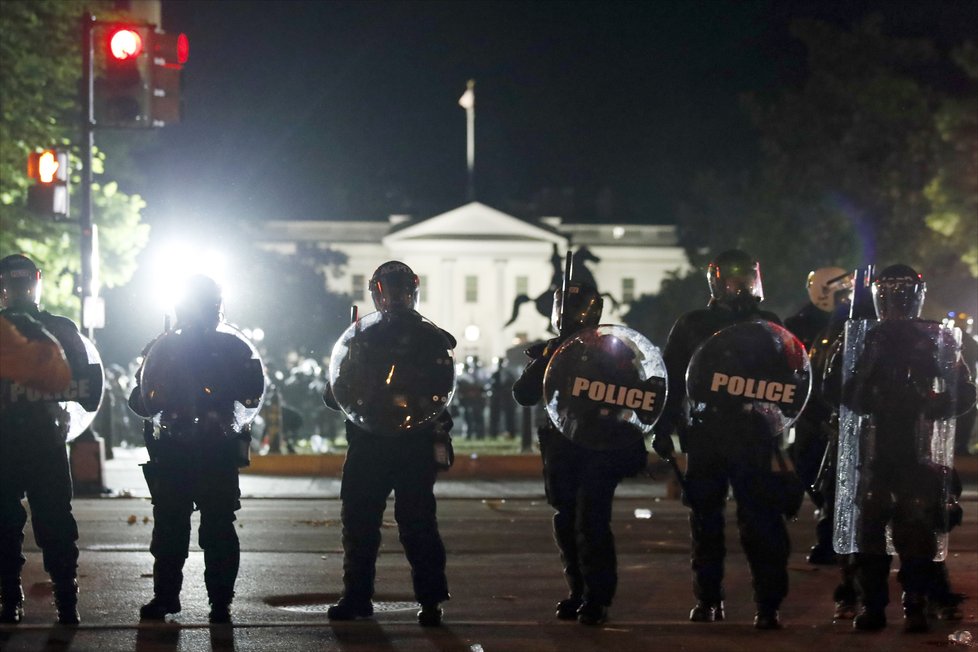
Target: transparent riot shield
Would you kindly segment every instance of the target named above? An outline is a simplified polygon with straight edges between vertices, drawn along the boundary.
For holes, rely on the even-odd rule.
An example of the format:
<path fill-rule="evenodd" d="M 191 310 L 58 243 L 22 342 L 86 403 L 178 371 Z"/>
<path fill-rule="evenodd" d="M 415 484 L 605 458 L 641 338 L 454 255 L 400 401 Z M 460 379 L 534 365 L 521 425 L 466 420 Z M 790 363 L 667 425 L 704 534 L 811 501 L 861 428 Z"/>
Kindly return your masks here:
<path fill-rule="evenodd" d="M 64 400 L 59 403 L 67 416 L 67 440 L 71 441 L 87 429 L 94 420 L 101 405 L 105 380 L 104 370 L 99 353 L 94 343 L 85 335 L 79 334 L 85 346 L 88 362 L 84 369 L 72 370 L 73 377 L 70 387 L 63 396 Z"/>
<path fill-rule="evenodd" d="M 950 479 L 952 469 L 959 366 L 960 333 L 935 322 L 916 320 L 851 320 L 846 327 L 844 343 L 834 533 L 834 549 L 839 553 L 894 554 L 894 537 L 910 541 L 915 549 L 933 545 L 937 561 L 946 557 Z"/>
<path fill-rule="evenodd" d="M 358 426 L 374 434 L 385 436 L 396 436 L 428 426 L 446 409 L 456 391 L 456 370 L 450 342 L 438 327 L 412 311 L 406 314 L 374 312 L 351 324 L 333 346 L 329 368 L 329 375 L 333 396 L 347 418 Z"/>
<path fill-rule="evenodd" d="M 92 341 L 83 335 L 78 334 L 85 348 L 87 359 L 83 365 L 80 361 L 71 368 L 71 380 L 67 389 L 61 392 L 45 392 L 27 387 L 12 381 L 3 381 L 2 402 L 4 406 L 12 406 L 24 403 L 36 403 L 45 404 L 49 414 L 58 424 L 67 441 L 71 441 L 87 429 L 93 421 L 101 404 L 104 382 L 104 371 L 99 353 Z"/>
<path fill-rule="evenodd" d="M 721 330 L 700 344 L 692 356 L 687 370 L 686 381 L 689 416 L 690 420 L 717 421 L 749 414 L 760 416 L 767 425 L 769 434 L 773 437 L 790 427 L 801 413 L 809 397 L 812 382 L 809 358 L 802 343 L 786 329 L 769 321 L 755 321 L 735 324 Z"/>
<path fill-rule="evenodd" d="M 664 409 L 667 391 L 666 370 L 659 349 L 637 331 L 618 325 L 601 325 L 579 332 L 564 342 L 551 357 L 544 375 L 544 396 L 549 417 L 561 433 L 570 440 L 592 450 L 620 449 L 629 446 L 649 433 Z"/>
<path fill-rule="evenodd" d="M 178 329 L 164 333 L 152 345 L 146 355 L 138 381 L 145 406 L 163 432 L 188 436 L 203 432 L 220 432 L 229 437 L 237 435 L 258 416 L 264 397 L 266 382 L 262 360 L 256 348 L 241 331 L 227 323 L 222 323 L 214 330 Z"/>

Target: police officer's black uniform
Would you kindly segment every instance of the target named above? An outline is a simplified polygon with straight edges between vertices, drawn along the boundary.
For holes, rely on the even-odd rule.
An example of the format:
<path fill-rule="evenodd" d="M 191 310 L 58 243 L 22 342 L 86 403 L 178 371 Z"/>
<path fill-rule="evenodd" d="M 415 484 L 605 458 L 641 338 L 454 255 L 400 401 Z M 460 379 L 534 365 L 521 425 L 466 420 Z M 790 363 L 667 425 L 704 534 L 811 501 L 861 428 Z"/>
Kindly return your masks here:
<path fill-rule="evenodd" d="M 752 258 L 738 249 L 719 254 L 710 266 L 708 274 L 712 298 L 707 308 L 693 311 L 680 317 L 671 330 L 663 354 L 669 378 L 669 391 L 665 411 L 654 428 L 658 440 L 668 436 L 677 428 L 681 446 L 687 456 L 683 500 L 691 510 L 689 521 L 691 526 L 693 586 L 697 603 L 690 615 L 691 621 L 710 622 L 724 619 L 723 598 L 725 507 L 728 489 L 732 488 L 737 504 L 737 517 L 741 541 L 750 566 L 757 612 L 754 626 L 763 629 L 780 628 L 778 609 L 788 590 L 787 562 L 789 553 L 789 542 L 782 509 L 771 492 L 771 459 L 777 442 L 766 426 L 750 415 L 734 418 L 727 414 L 717 420 L 703 419 L 687 424 L 684 417 L 686 371 L 693 353 L 700 344 L 723 328 L 741 322 L 765 320 L 780 324 L 777 315 L 758 309 L 760 275 Z"/>
<path fill-rule="evenodd" d="M 434 486 L 438 470 L 450 465 L 450 434 L 452 420 L 446 410 L 429 426 L 406 433 L 376 433 L 367 431 L 347 419 L 346 432 L 348 444 L 341 485 L 341 515 L 344 556 L 342 597 L 326 613 L 331 620 L 351 620 L 372 617 L 376 561 L 381 541 L 381 526 L 387 500 L 393 490 L 395 497 L 395 520 L 398 524 L 399 538 L 410 566 L 415 597 L 419 604 L 418 621 L 422 626 L 438 626 L 442 618 L 441 603 L 450 599 L 446 573 L 446 551 L 438 530 Z M 394 328 L 403 320 L 405 332 L 421 321 L 421 316 L 413 309 L 417 302 L 418 278 L 408 266 L 397 261 L 391 261 L 377 268 L 369 283 L 376 308 L 385 314 Z M 327 385 L 323 398 L 328 407 L 339 410 L 331 385 Z M 456 345 L 455 337 L 438 328 L 450 349 Z M 436 449 L 442 446 L 446 456 L 441 465 L 436 460 Z"/>
<path fill-rule="evenodd" d="M 583 624 L 599 625 L 605 621 L 617 587 L 617 559 L 611 527 L 612 507 L 615 490 L 622 479 L 639 473 L 647 465 L 647 453 L 642 439 L 637 439 L 633 446 L 614 450 L 592 450 L 574 442 L 562 435 L 549 420 L 538 432 L 547 501 L 554 509 L 553 530 L 569 590 L 569 596 L 557 603 L 557 617 L 563 619 L 576 619 Z M 529 348 L 526 352 L 530 361 L 513 387 L 513 396 L 520 405 L 533 406 L 542 399 L 544 373 L 550 358 L 563 341 L 580 329 L 597 324 L 601 314 L 601 299 L 592 287 L 572 285 L 563 323 L 553 325 L 562 336 Z M 554 316 L 559 315 L 564 304 L 559 289 L 555 295 Z"/>
<path fill-rule="evenodd" d="M 869 483 L 861 509 L 861 546 L 867 551 L 856 553 L 856 584 L 862 607 L 853 624 L 859 630 L 877 630 L 886 625 L 885 608 L 888 602 L 888 579 L 891 557 L 874 551 L 883 549 L 887 524 L 892 528 L 893 545 L 901 559 L 898 578 L 903 588 L 905 631 L 927 631 L 926 599 L 936 579 L 935 573 L 945 571 L 933 563 L 937 550 L 936 532 L 947 530 L 944 499 L 947 480 L 933 466 L 920 462 L 917 439 L 921 419 L 944 419 L 961 413 L 974 403 L 974 387 L 964 366 L 959 364 L 957 405 L 941 405 L 931 393 L 932 381 L 943 376 L 937 364 L 937 344 L 917 327 L 926 287 L 918 273 L 905 265 L 894 265 L 882 271 L 873 284 L 874 301 L 880 322 L 867 333 L 864 348 L 853 370 L 853 381 L 842 388 L 842 400 L 858 412 L 872 415 L 875 427 L 872 450 L 863 451 L 865 462 L 863 472 Z"/>
<path fill-rule="evenodd" d="M 209 379 L 202 393 L 185 396 L 186 405 L 171 405 L 161 411 L 159 432 L 146 438 L 150 461 L 143 467 L 153 501 L 154 525 L 150 550 L 153 557 L 154 598 L 139 610 L 142 620 L 163 620 L 167 614 L 179 613 L 184 563 L 189 553 L 192 514 L 195 508 L 200 511 L 199 543 L 204 553 L 204 579 L 210 605 L 209 621 L 216 623 L 230 622 L 230 610 L 240 559 L 240 545 L 234 524 L 240 504 L 238 466 L 246 461 L 241 456 L 247 434 L 232 431 L 234 403 L 256 407 L 264 388 L 264 374 L 250 347 L 232 334 L 214 331 L 220 322 L 221 296 L 219 287 L 208 277 L 198 276 L 189 280 L 186 298 L 177 306 L 177 327 L 181 346 L 191 350 L 179 359 L 193 367 L 183 378 Z M 154 411 L 145 403 L 143 386 L 135 386 L 129 404 L 138 415 L 149 418 Z M 155 355 L 154 347 L 175 334 L 167 333 L 147 348 L 149 357 Z M 136 378 L 146 384 L 147 359 Z M 163 370 L 159 373 L 180 375 L 185 369 Z"/>
<path fill-rule="evenodd" d="M 71 511 L 72 486 L 65 444 L 67 429 L 66 415 L 57 403 L 5 403 L 0 411 L 0 603 L 0 623 L 18 623 L 23 615 L 23 598 L 20 575 L 25 559 L 22 553 L 23 531 L 28 516 L 20 500 L 26 495 L 31 508 L 31 520 L 36 542 L 42 550 L 45 569 L 51 577 L 59 623 L 78 624 L 76 571 L 79 552 L 77 547 L 78 529 Z M 59 341 L 75 377 L 87 366 L 88 356 L 75 324 L 68 319 L 38 309 L 40 271 L 27 257 L 15 255 L 0 260 L 0 290 L 5 308 L 2 314 L 28 338 L 43 337 L 34 333 L 38 322 Z"/>

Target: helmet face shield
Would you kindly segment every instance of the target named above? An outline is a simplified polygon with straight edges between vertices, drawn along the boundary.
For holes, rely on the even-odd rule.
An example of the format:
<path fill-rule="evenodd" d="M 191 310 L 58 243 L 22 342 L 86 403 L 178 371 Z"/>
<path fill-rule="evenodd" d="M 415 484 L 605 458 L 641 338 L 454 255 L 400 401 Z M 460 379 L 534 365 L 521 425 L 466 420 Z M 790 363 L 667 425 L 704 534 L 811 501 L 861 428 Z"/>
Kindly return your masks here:
<path fill-rule="evenodd" d="M 894 265 L 883 270 L 873 282 L 872 288 L 873 302 L 879 319 L 918 319 L 921 314 L 926 294 L 926 284 L 923 280 L 922 276 L 913 269 L 905 265 Z"/>
<path fill-rule="evenodd" d="M 415 310 L 417 306 L 419 294 L 419 278 L 408 266 L 398 261 L 391 261 L 380 266 L 374 273 L 369 283 L 369 288 L 375 308 L 381 312 L 391 312 Z"/>
<path fill-rule="evenodd" d="M 35 305 L 40 302 L 41 294 L 41 272 L 31 260 L 25 256 L 17 254 L 6 257 L 0 261 L 0 299 L 4 308 L 14 308 L 18 306 Z"/>
<path fill-rule="evenodd" d="M 599 324 L 603 308 L 603 300 L 594 287 L 572 282 L 567 285 L 566 311 L 564 307 L 565 301 L 563 289 L 559 287 L 554 293 L 554 299 L 551 317 L 551 323 L 555 331 L 565 336 L 586 328 L 595 326 Z M 562 321 L 566 317 L 566 324 Z"/>
<path fill-rule="evenodd" d="M 764 297 L 759 264 L 748 253 L 738 250 L 729 250 L 718 255 L 708 266 L 707 278 L 712 297 L 715 301 L 724 302 L 732 302 L 750 298 L 761 302 Z"/>
<path fill-rule="evenodd" d="M 807 289 L 811 303 L 824 312 L 830 312 L 840 305 L 851 303 L 854 283 L 853 274 L 839 267 L 825 267 L 809 272 L 807 283 Z"/>

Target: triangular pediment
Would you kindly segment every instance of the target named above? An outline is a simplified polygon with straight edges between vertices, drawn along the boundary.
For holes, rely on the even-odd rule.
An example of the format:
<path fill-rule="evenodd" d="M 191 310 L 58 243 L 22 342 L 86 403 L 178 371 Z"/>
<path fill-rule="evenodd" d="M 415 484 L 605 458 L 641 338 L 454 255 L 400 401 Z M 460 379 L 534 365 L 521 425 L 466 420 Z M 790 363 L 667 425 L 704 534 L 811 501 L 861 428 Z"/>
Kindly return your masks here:
<path fill-rule="evenodd" d="M 447 212 L 426 219 L 397 230 L 384 238 L 384 243 L 399 242 L 408 240 L 429 239 L 447 240 L 452 239 L 470 240 L 474 239 L 487 240 L 515 240 L 544 242 L 566 245 L 566 237 L 549 229 L 530 223 L 478 202 L 471 202 Z"/>

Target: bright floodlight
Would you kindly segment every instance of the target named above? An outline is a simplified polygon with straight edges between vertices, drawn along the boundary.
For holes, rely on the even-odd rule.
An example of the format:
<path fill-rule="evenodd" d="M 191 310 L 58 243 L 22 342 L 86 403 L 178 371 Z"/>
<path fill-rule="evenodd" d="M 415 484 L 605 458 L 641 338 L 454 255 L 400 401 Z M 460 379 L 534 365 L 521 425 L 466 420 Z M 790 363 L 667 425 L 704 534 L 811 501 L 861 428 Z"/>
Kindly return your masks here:
<path fill-rule="evenodd" d="M 233 292 L 228 283 L 226 259 L 223 253 L 215 249 L 202 247 L 193 243 L 174 242 L 160 248 L 154 260 L 152 277 L 155 285 L 153 294 L 159 308 L 172 315 L 182 287 L 189 277 L 196 274 L 203 274 L 213 279 L 221 286 L 223 297 L 226 303 Z"/>

